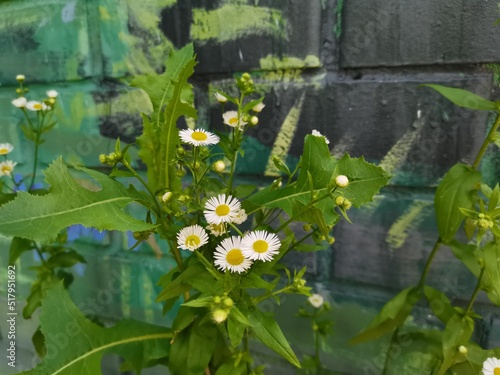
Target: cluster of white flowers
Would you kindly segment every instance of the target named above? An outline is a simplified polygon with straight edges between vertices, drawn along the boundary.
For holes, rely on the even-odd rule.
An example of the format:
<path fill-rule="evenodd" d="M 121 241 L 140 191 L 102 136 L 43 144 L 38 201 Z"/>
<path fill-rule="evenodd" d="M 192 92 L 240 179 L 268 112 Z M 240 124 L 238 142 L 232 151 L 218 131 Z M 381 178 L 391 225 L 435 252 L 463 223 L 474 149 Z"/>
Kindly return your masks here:
<path fill-rule="evenodd" d="M 12 173 L 17 163 L 12 161 L 13 160 L 3 160 L 0 164 L 0 177 L 3 176 L 11 176 Z M 6 157 L 9 153 L 13 151 L 14 147 L 12 144 L 8 143 L 1 143 L 0 146 L 0 156 L 2 156 Z"/>
<path fill-rule="evenodd" d="M 14 106 L 21 109 L 25 109 L 36 112 L 41 111 L 48 111 L 54 108 L 50 105 L 47 105 L 46 102 L 50 104 L 54 104 L 55 100 L 58 96 L 58 92 L 54 90 L 50 90 L 46 92 L 48 99 L 42 102 L 38 101 L 28 101 L 25 97 L 21 96 L 11 101 Z"/>
<path fill-rule="evenodd" d="M 258 230 L 247 233 L 243 236 L 234 236 L 223 239 L 216 248 L 214 253 L 215 265 L 222 270 L 241 273 L 249 269 L 254 261 L 271 261 L 279 251 L 281 243 L 277 235 L 263 230 Z M 247 218 L 246 212 L 241 207 L 239 200 L 229 195 L 220 194 L 216 197 L 210 198 L 205 205 L 204 215 L 211 234 L 217 237 L 227 233 L 227 224 L 242 224 Z M 177 235 L 177 241 L 179 248 L 186 250 L 193 251 L 208 243 L 209 238 L 207 232 L 201 226 L 196 224 L 182 229 Z"/>

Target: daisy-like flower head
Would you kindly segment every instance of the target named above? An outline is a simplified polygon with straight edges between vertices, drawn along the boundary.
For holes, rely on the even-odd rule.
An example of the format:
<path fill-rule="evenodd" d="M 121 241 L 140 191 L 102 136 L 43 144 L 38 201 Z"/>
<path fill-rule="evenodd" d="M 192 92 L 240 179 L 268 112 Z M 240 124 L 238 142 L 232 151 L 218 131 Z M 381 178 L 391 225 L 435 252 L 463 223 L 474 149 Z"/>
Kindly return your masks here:
<path fill-rule="evenodd" d="M 8 143 L 1 143 L 0 146 L 0 155 L 6 155 L 11 152 L 14 148 L 14 147 L 12 144 Z"/>
<path fill-rule="evenodd" d="M 223 119 L 225 124 L 229 126 L 234 127 L 242 128 L 243 126 L 247 124 L 247 122 L 243 121 L 241 115 L 238 119 L 238 112 L 236 111 L 228 111 L 223 114 Z"/>
<path fill-rule="evenodd" d="M 10 176 L 14 169 L 17 164 L 17 163 L 10 160 L 5 160 L 7 161 L 0 162 L 0 176 Z"/>
<path fill-rule="evenodd" d="M 265 106 L 262 102 L 258 104 L 253 107 L 252 110 L 257 113 L 260 113 L 263 109 Z"/>
<path fill-rule="evenodd" d="M 216 98 L 219 103 L 224 103 L 228 101 L 227 97 L 221 94 L 216 92 L 215 94 L 214 94 Z"/>
<path fill-rule="evenodd" d="M 311 305 L 316 308 L 320 308 L 324 303 L 324 299 L 321 295 L 317 294 L 313 294 L 312 296 L 308 297 L 308 300 Z"/>
<path fill-rule="evenodd" d="M 199 225 L 194 225 L 187 227 L 183 228 L 177 235 L 177 241 L 179 248 L 186 250 L 193 251 L 199 248 L 204 245 L 208 242 L 208 236 L 205 230 Z"/>
<path fill-rule="evenodd" d="M 244 209 L 240 209 L 242 210 L 238 211 L 234 220 L 234 223 L 239 225 L 246 221 L 248 217 L 245 210 Z"/>
<path fill-rule="evenodd" d="M 224 239 L 216 248 L 214 255 L 214 263 L 218 268 L 222 270 L 240 273 L 244 272 L 254 263 L 244 255 L 241 248 L 241 238 L 237 236 L 231 236 L 233 237 Z"/>
<path fill-rule="evenodd" d="M 58 97 L 59 94 L 58 93 L 56 90 L 50 90 L 46 92 L 48 98 L 54 99 Z"/>
<path fill-rule="evenodd" d="M 209 224 L 216 224 L 234 222 L 237 215 L 241 208 L 241 203 L 237 200 L 239 199 L 233 198 L 230 194 L 227 198 L 225 194 L 220 194 L 216 197 L 212 197 L 205 203 L 205 207 L 204 214 L 205 218 Z"/>
<path fill-rule="evenodd" d="M 30 101 L 26 103 L 26 108 L 29 110 L 34 111 L 47 110 L 48 108 L 46 104 L 41 102 L 35 101 Z"/>
<path fill-rule="evenodd" d="M 180 130 L 179 135 L 183 143 L 188 143 L 194 146 L 203 146 L 214 145 L 218 143 L 220 139 L 218 136 L 203 129 L 196 129 L 194 130 L 190 129 Z"/>
<path fill-rule="evenodd" d="M 24 97 L 19 97 L 11 101 L 11 102 L 14 106 L 18 108 L 22 108 L 26 107 L 27 101 L 28 100 Z"/>
<path fill-rule="evenodd" d="M 327 145 L 330 143 L 330 142 L 327 137 L 323 136 L 320 132 L 314 129 L 311 134 L 316 137 L 322 137 L 324 138 Z"/>
<path fill-rule="evenodd" d="M 227 233 L 227 227 L 225 223 L 220 223 L 222 224 L 210 224 L 205 228 L 210 231 L 211 234 L 217 237 L 221 236 L 226 233 Z"/>
<path fill-rule="evenodd" d="M 496 358 L 492 357 L 486 359 L 483 363 L 483 367 L 482 369 L 483 375 L 500 375 L 500 360 Z"/>
<path fill-rule="evenodd" d="M 263 230 L 258 230 L 248 233 L 242 240 L 241 246 L 244 255 L 248 258 L 254 260 L 270 261 L 273 259 L 274 255 L 278 253 L 281 243 L 277 235 Z"/>

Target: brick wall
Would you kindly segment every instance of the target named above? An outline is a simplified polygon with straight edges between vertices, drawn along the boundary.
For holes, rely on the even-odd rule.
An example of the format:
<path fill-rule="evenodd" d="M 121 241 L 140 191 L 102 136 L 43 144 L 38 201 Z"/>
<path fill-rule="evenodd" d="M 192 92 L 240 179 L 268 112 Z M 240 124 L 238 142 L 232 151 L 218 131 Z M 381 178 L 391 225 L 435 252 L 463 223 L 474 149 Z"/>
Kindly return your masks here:
<path fill-rule="evenodd" d="M 340 155 L 346 152 L 380 164 L 394 175 L 390 185 L 369 207 L 351 214 L 353 225 L 343 222 L 335 228 L 336 241 L 332 248 L 316 254 L 295 254 L 291 262 L 299 267 L 306 264 L 314 287 L 332 298 L 336 333 L 332 340 L 333 352 L 324 357 L 330 368 L 343 373 L 378 373 L 381 342 L 352 348 L 344 343 L 371 319 L 377 308 L 400 288 L 416 283 L 436 235 L 432 202 L 434 188 L 447 169 L 458 161 L 470 161 L 478 151 L 490 119 L 489 114 L 458 109 L 432 91 L 418 86 L 423 83 L 436 83 L 465 88 L 485 97 L 494 97 L 497 86 L 490 68 L 500 61 L 500 30 L 495 25 L 498 4 L 491 0 L 422 0 L 418 2 L 407 0 L 215 0 L 18 0 L 0 2 L 0 108 L 1 138 L 18 146 L 12 157 L 25 167 L 33 151 L 19 131 L 20 118 L 10 102 L 14 95 L 16 73 L 25 73 L 33 95 L 40 95 L 52 87 L 61 93 L 61 104 L 56 112 L 61 123 L 43 147 L 42 162 L 45 166 L 58 154 L 96 167 L 98 154 L 109 151 L 116 137 L 132 142 L 140 132 L 141 96 L 125 84 L 133 75 L 160 70 L 169 50 L 193 41 L 199 60 L 194 81 L 201 126 L 220 126 L 220 108 L 208 92 L 209 87 L 229 88 L 234 72 L 251 71 L 260 87 L 266 92 L 266 108 L 245 146 L 247 155 L 238 168 L 242 179 L 275 175 L 269 158 L 274 152 L 284 151 L 292 164 L 300 154 L 304 135 L 316 128 L 329 138 L 332 153 Z M 161 323 L 161 306 L 152 303 L 158 290 L 154 281 L 173 264 L 165 257 L 158 262 L 147 244 L 135 252 L 127 252 L 131 236 L 115 232 L 101 235 L 77 227 L 71 232 L 90 263 L 76 269 L 75 298 L 83 307 L 110 318 L 129 316 Z M 438 285 L 457 303 L 469 297 L 475 282 L 446 248 L 438 256 L 431 271 L 430 282 Z M 293 344 L 302 352 L 311 352 L 311 342 L 303 339 L 308 326 L 298 326 L 292 315 L 296 305 L 304 300 L 290 298 L 278 311 Z M 483 346 L 500 345 L 498 317 L 487 304 L 479 306 L 488 314 L 478 335 Z M 500 164 L 498 150 L 491 148 L 485 158 L 482 171 L 492 183 L 497 181 Z M 271 364 L 272 373 L 291 374 L 290 369 L 265 352 L 260 358 Z M 26 268 L 37 260 L 25 255 L 20 264 L 24 276 L 23 293 L 27 291 L 31 272 Z M 415 321 L 431 325 L 424 310 L 416 310 Z M 7 240 L 2 241 L 1 263 L 5 266 Z M 117 279 L 120 286 L 114 293 L 106 293 Z M 29 348 L 29 323 L 26 327 L 26 348 Z"/>

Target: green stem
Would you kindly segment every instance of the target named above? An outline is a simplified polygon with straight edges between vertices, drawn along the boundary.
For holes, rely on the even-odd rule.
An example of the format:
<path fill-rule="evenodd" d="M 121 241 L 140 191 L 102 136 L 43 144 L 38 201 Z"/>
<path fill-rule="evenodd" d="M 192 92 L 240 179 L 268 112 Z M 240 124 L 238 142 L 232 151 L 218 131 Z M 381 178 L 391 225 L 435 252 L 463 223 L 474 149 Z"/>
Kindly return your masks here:
<path fill-rule="evenodd" d="M 498 114 L 496 120 L 494 124 L 490 130 L 486 138 L 481 147 L 480 151 L 479 151 L 473 164 L 473 169 L 478 169 L 480 163 L 489 145 L 494 141 L 494 137 L 496 132 L 500 125 L 500 114 Z"/>
<path fill-rule="evenodd" d="M 30 126 L 33 128 L 36 135 L 34 143 L 35 143 L 33 168 L 32 177 L 29 186 L 27 190 L 29 191 L 32 189 L 36 176 L 38 161 L 39 147 L 41 139 L 41 134 L 42 132 L 45 115 L 42 115 L 42 118 L 40 122 L 39 117 L 40 116 L 37 116 L 38 120 L 38 127 L 35 128 L 29 119 L 29 118 L 25 112 L 26 111 L 22 111 L 24 112 L 26 117 L 30 123 Z"/>
<path fill-rule="evenodd" d="M 434 258 L 438 251 L 441 244 L 442 244 L 440 236 L 436 241 L 432 250 L 428 258 L 421 276 L 418 284 L 417 288 L 421 291 L 425 285 L 425 281 L 430 269 L 430 267 L 432 263 Z"/>
<path fill-rule="evenodd" d="M 233 223 L 229 222 L 229 224 L 241 237 L 245 236 L 243 234 Z"/>
<path fill-rule="evenodd" d="M 47 268 L 49 268 L 37 244 L 35 243 L 34 242 L 35 249 L 40 259 L 42 264 Z"/>
<path fill-rule="evenodd" d="M 382 375 L 387 375 L 392 361 L 392 357 L 390 353 L 390 352 L 394 345 L 396 341 L 397 336 L 399 331 L 399 328 L 396 328 L 391 338 L 391 339 L 386 356 L 384 365 L 384 369 Z"/>
<path fill-rule="evenodd" d="M 271 297 L 285 292 L 293 287 L 293 284 L 290 284 L 283 288 L 278 290 L 271 293 L 267 293 L 261 296 L 257 297 L 253 299 L 254 305 L 256 305 L 265 300 Z"/>
<path fill-rule="evenodd" d="M 468 305 L 466 309 L 466 314 L 470 312 L 471 312 L 473 306 L 476 298 L 481 289 L 482 285 L 482 281 L 485 273 L 485 267 L 482 267 L 477 282 L 475 289 L 469 301 Z"/>
<path fill-rule="evenodd" d="M 320 369 L 321 365 L 320 356 L 320 336 L 318 331 L 316 329 L 315 334 L 315 348 L 316 366 L 316 373 L 319 374 Z"/>

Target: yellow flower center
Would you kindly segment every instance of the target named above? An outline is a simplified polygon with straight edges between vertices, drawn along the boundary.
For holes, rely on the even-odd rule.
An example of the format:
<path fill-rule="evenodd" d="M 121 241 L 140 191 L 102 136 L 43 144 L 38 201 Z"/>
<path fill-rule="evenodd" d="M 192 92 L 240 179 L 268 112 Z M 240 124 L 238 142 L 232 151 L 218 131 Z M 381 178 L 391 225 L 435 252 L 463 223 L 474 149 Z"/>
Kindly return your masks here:
<path fill-rule="evenodd" d="M 207 140 L 208 136 L 204 133 L 199 131 L 194 131 L 191 136 L 194 140 L 199 141 L 203 141 Z"/>
<path fill-rule="evenodd" d="M 229 122 L 230 125 L 235 125 L 238 121 L 239 120 L 235 117 L 231 118 L 230 118 L 228 122 Z"/>
<path fill-rule="evenodd" d="M 268 244 L 266 241 L 262 240 L 258 240 L 254 242 L 253 247 L 254 251 L 255 251 L 259 253 L 265 253 L 268 249 Z"/>
<path fill-rule="evenodd" d="M 216 215 L 220 216 L 224 216 L 228 215 L 230 211 L 230 207 L 229 206 L 225 204 L 220 204 L 222 205 L 217 206 L 215 210 Z"/>
<path fill-rule="evenodd" d="M 7 165 L 3 165 L 5 166 L 2 166 L 1 171 L 6 174 L 10 174 L 11 171 L 12 173 L 12 168 Z"/>
<path fill-rule="evenodd" d="M 33 105 L 33 108 L 36 110 L 41 110 L 42 108 L 42 104 L 38 103 L 37 103 Z"/>
<path fill-rule="evenodd" d="M 226 258 L 227 261 L 230 265 L 235 266 L 242 264 L 244 260 L 243 254 L 242 254 L 241 250 L 237 249 L 232 249 L 227 253 Z"/>
<path fill-rule="evenodd" d="M 185 243 L 185 245 L 188 246 L 197 246 L 200 244 L 201 240 L 197 235 L 190 235 L 186 238 Z"/>
<path fill-rule="evenodd" d="M 7 152 L 9 152 L 7 148 L 0 148 L 0 155 L 5 155 L 9 153 Z"/>
<path fill-rule="evenodd" d="M 500 375 L 500 367 L 496 367 L 493 372 L 494 375 Z"/>

